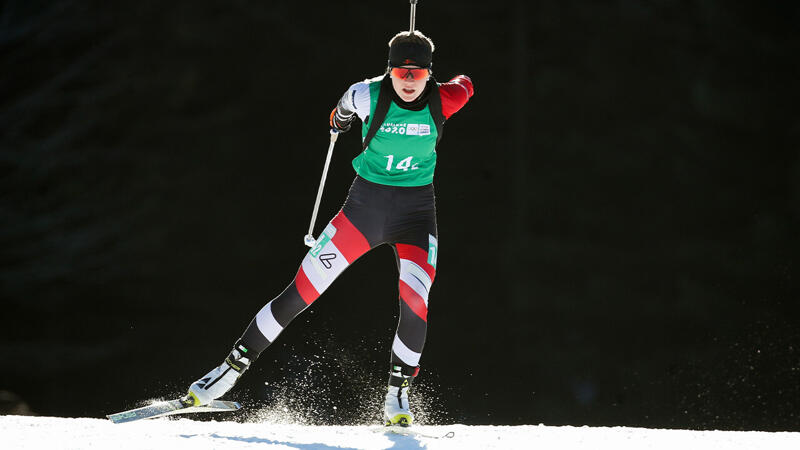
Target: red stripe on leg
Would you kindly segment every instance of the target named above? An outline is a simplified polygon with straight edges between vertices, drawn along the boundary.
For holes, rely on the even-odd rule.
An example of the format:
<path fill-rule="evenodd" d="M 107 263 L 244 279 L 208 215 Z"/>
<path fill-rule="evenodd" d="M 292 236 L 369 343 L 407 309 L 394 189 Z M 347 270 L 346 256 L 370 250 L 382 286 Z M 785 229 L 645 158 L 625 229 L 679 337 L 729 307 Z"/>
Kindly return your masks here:
<path fill-rule="evenodd" d="M 320 295 L 316 290 L 308 278 L 301 265 L 296 276 L 295 280 L 295 284 L 301 297 L 306 304 L 310 304 L 317 299 Z"/>
<path fill-rule="evenodd" d="M 419 247 L 412 245 L 396 243 L 398 258 L 409 260 L 415 263 L 426 271 L 432 282 L 435 277 L 436 269 L 428 263 L 428 252 Z"/>
<path fill-rule="evenodd" d="M 341 210 L 330 223 L 336 228 L 332 241 L 336 247 L 343 255 L 349 264 L 351 264 L 362 255 L 370 249 L 370 245 L 363 235 L 349 220 Z"/>
<path fill-rule="evenodd" d="M 409 307 L 414 313 L 427 322 L 427 307 L 424 301 L 412 288 L 407 285 L 404 281 L 400 280 L 399 283 L 399 289 L 400 297 Z"/>

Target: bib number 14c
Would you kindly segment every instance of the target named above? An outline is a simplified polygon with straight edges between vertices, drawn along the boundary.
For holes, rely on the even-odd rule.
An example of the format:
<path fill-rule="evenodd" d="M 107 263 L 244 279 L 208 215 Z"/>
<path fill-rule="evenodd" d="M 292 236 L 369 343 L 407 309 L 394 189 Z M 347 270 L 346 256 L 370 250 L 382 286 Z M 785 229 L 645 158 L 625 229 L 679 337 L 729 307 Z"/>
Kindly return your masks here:
<path fill-rule="evenodd" d="M 396 170 L 408 171 L 409 170 L 418 170 L 418 163 L 414 163 L 412 166 L 412 157 L 410 156 L 397 163 L 397 164 L 394 168 Z M 386 169 L 388 172 L 393 170 L 394 155 L 388 155 L 384 157 L 388 159 Z"/>

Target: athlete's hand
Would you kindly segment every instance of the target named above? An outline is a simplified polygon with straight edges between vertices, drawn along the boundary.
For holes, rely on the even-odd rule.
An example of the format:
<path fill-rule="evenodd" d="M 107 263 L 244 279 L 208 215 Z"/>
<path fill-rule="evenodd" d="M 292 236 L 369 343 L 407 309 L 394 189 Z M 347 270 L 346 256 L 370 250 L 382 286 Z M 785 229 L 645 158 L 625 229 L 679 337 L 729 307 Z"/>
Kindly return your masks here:
<path fill-rule="evenodd" d="M 352 114 L 349 118 L 343 118 L 339 113 L 338 108 L 334 108 L 330 115 L 329 124 L 332 129 L 340 133 L 343 133 L 349 131 L 351 127 L 351 124 L 356 114 Z"/>

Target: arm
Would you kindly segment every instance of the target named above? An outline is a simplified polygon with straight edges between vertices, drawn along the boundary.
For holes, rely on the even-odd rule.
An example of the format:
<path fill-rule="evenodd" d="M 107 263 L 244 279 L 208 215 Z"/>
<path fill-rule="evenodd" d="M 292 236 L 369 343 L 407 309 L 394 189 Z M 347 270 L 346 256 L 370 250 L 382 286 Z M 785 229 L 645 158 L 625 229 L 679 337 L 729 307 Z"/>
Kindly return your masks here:
<path fill-rule="evenodd" d="M 353 120 L 358 116 L 362 121 L 369 115 L 370 101 L 370 96 L 369 85 L 363 81 L 352 85 L 344 94 L 340 99 L 337 105 L 331 113 L 330 120 L 330 126 L 337 131 L 344 132 L 348 131 Z"/>
<path fill-rule="evenodd" d="M 472 96 L 474 92 L 472 80 L 466 75 L 458 75 L 446 83 L 439 84 L 439 88 L 442 106 L 442 112 L 446 120 L 463 107 Z"/>

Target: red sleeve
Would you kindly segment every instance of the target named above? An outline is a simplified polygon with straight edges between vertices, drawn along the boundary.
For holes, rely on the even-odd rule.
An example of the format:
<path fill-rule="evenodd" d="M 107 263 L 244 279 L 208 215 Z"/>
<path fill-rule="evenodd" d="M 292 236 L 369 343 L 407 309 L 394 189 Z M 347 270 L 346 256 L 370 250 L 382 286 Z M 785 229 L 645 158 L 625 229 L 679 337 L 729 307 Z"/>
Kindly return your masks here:
<path fill-rule="evenodd" d="M 466 75 L 459 75 L 447 82 L 439 85 L 439 89 L 441 100 L 443 116 L 447 119 L 463 107 L 474 93 L 472 80 Z"/>

